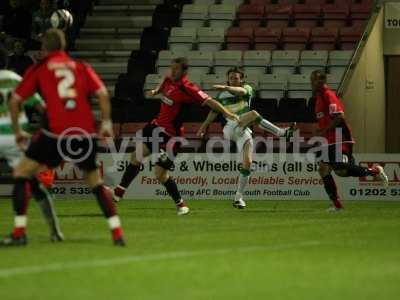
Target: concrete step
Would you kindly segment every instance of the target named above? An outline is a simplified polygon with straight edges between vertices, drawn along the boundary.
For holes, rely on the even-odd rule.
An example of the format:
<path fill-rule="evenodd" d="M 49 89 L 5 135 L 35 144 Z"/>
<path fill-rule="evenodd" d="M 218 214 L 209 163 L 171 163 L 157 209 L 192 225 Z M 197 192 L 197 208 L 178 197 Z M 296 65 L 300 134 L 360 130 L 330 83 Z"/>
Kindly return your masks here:
<path fill-rule="evenodd" d="M 153 12 L 156 7 L 156 5 L 99 5 L 94 8 L 94 14 L 97 16 L 101 15 L 114 16 L 152 16 Z"/>
<path fill-rule="evenodd" d="M 87 20 L 85 24 L 85 28 L 142 28 L 146 27 L 151 26 L 152 22 L 152 16 L 117 16 L 119 17 L 113 16 L 98 16 L 92 15 L 94 16 L 88 16 Z"/>
<path fill-rule="evenodd" d="M 131 53 L 131 51 L 73 51 L 75 52 L 70 52 L 70 55 L 75 58 L 81 59 L 90 63 L 95 62 L 120 62 L 127 63 L 130 57 Z"/>
<path fill-rule="evenodd" d="M 80 37 L 83 38 L 97 38 L 102 37 L 111 38 L 115 37 L 128 38 L 140 38 L 143 31 L 143 28 L 82 28 L 80 32 Z"/>
<path fill-rule="evenodd" d="M 102 74 L 117 74 L 116 78 L 117 76 L 118 78 L 118 74 L 126 72 L 127 64 L 125 63 L 118 63 L 100 62 L 95 62 L 90 65 L 95 69 L 97 73 Z"/>
<path fill-rule="evenodd" d="M 83 39 L 81 38 L 76 41 L 76 48 L 80 50 L 80 51 L 85 50 L 123 50 L 127 51 L 138 50 L 140 47 L 140 39 Z"/>
<path fill-rule="evenodd" d="M 163 0 L 100 0 L 99 3 L 99 5 L 155 5 L 162 4 L 163 2 Z"/>

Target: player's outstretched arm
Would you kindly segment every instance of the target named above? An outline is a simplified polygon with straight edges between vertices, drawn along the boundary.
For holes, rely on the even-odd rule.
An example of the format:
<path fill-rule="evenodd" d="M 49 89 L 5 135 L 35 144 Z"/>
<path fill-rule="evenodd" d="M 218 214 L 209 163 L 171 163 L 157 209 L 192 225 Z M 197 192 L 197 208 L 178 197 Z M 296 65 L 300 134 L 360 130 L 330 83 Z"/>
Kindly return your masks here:
<path fill-rule="evenodd" d="M 219 114 L 211 110 L 208 115 L 206 119 L 202 124 L 199 129 L 197 133 L 197 136 L 202 138 L 204 137 L 209 126 L 217 117 L 218 115 Z"/>
<path fill-rule="evenodd" d="M 235 114 L 226 109 L 224 106 L 217 101 L 211 98 L 210 98 L 204 102 L 203 105 L 206 105 L 210 107 L 213 111 L 218 112 L 222 114 L 228 119 L 239 122 L 239 117 Z"/>
<path fill-rule="evenodd" d="M 99 132 L 99 137 L 102 138 L 109 137 L 113 137 L 113 133 L 111 117 L 111 107 L 108 92 L 105 90 L 101 90 L 103 91 L 99 91 L 96 95 L 98 99 L 99 105 L 101 112 L 101 116 L 102 120 Z"/>
<path fill-rule="evenodd" d="M 214 85 L 213 88 L 219 91 L 227 91 L 237 96 L 245 96 L 248 92 L 245 88 L 241 87 L 237 87 L 225 85 Z"/>

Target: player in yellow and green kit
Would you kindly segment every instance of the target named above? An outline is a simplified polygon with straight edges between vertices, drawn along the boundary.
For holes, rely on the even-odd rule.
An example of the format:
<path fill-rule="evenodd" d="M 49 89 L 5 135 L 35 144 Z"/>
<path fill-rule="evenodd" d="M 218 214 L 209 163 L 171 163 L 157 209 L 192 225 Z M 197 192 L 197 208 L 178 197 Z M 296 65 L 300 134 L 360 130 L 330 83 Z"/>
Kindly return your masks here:
<path fill-rule="evenodd" d="M 8 101 L 16 88 L 22 79 L 19 75 L 6 69 L 7 63 L 7 58 L 4 53 L 0 53 L 0 158 L 5 159 L 11 167 L 15 166 L 23 155 L 22 151 L 16 144 L 12 128 L 9 112 Z M 30 185 L 31 191 L 33 196 L 38 203 L 50 227 L 51 241 L 62 241 L 64 238 L 59 226 L 56 214 L 53 206 L 53 202 L 50 190 L 53 182 L 53 171 L 43 165 L 43 171 L 35 178 L 31 180 Z M 40 126 L 40 117 L 41 111 L 44 111 L 44 103 L 41 97 L 37 93 L 24 103 L 24 113 L 19 116 L 19 121 L 24 131 L 33 134 Z"/>
<path fill-rule="evenodd" d="M 280 128 L 261 117 L 256 111 L 250 109 L 251 101 L 255 94 L 253 88 L 244 82 L 244 73 L 240 68 L 234 67 L 227 72 L 228 81 L 228 85 L 215 85 L 214 88 L 220 91 L 215 99 L 230 111 L 240 117 L 240 122 L 228 120 L 224 121 L 224 126 L 223 131 L 225 139 L 231 140 L 235 142 L 239 151 L 243 156 L 243 165 L 240 171 L 239 182 L 233 205 L 237 208 L 242 209 L 246 207 L 246 203 L 243 199 L 243 194 L 251 172 L 252 156 L 253 148 L 252 131 L 248 126 L 254 123 L 264 130 L 280 137 L 290 138 L 295 130 L 294 126 L 287 128 Z M 203 137 L 205 134 L 209 125 L 218 117 L 218 112 L 210 111 L 207 118 L 199 129 L 198 136 Z"/>

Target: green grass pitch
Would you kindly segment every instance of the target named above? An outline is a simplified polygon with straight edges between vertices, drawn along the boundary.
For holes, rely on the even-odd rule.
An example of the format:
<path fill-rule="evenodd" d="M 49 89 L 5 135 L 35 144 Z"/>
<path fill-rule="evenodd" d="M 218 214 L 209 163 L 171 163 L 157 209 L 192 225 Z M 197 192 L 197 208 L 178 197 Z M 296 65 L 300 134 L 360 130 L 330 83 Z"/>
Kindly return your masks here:
<path fill-rule="evenodd" d="M 229 201 L 189 201 L 193 213 L 187 216 L 177 217 L 171 201 L 124 201 L 118 205 L 126 235 L 128 247 L 121 249 L 112 246 L 105 221 L 101 216 L 95 201 L 58 200 L 56 205 L 67 241 L 61 244 L 51 244 L 48 240 L 47 228 L 35 203 L 31 202 L 28 235 L 31 243 L 25 248 L 11 249 L 0 249 L 0 300 L 23 299 L 136 299 L 205 299 L 353 299 L 400 299 L 400 202 L 346 202 L 346 211 L 336 214 L 325 213 L 328 201 L 300 201 L 294 202 L 248 201 L 248 209 L 241 211 L 233 209 Z M 0 230 L 3 235 L 10 231 L 12 223 L 10 201 L 0 200 Z"/>

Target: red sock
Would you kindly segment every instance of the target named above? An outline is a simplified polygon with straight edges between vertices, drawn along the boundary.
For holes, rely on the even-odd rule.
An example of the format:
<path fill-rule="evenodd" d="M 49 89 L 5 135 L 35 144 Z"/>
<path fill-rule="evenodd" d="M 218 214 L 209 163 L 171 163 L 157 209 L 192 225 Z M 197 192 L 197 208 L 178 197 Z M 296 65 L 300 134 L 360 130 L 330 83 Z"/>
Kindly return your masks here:
<path fill-rule="evenodd" d="M 339 208 L 343 208 L 341 201 L 338 199 L 334 200 L 333 201 L 335 207 L 341 209 Z"/>
<path fill-rule="evenodd" d="M 121 227 L 117 227 L 119 228 L 116 228 L 112 230 L 112 234 L 113 240 L 118 240 L 122 239 L 123 235 L 123 231 Z"/>
<path fill-rule="evenodd" d="M 26 228 L 24 227 L 18 227 L 14 228 L 14 229 L 12 233 L 12 237 L 15 238 L 20 238 L 25 235 L 26 232 Z"/>

